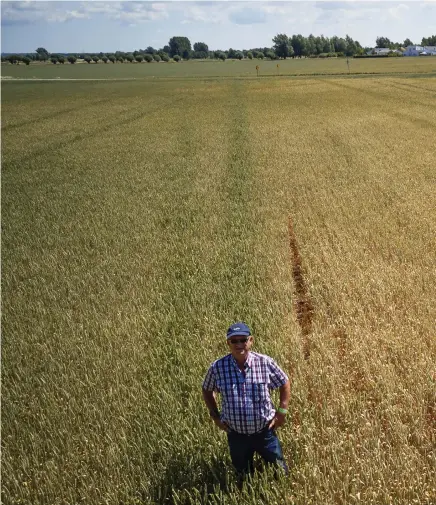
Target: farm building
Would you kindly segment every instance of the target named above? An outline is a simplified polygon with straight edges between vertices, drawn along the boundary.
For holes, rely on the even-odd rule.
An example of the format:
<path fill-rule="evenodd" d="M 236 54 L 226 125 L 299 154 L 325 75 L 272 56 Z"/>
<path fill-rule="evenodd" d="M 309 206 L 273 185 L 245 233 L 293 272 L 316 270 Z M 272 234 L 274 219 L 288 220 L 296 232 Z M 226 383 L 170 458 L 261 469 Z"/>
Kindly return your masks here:
<path fill-rule="evenodd" d="M 403 54 L 405 56 L 412 56 L 429 55 L 436 56 L 436 46 L 422 46 L 414 45 L 412 46 L 408 46 Z"/>
<path fill-rule="evenodd" d="M 398 50 L 393 50 L 389 48 L 375 48 L 367 52 L 367 55 L 376 55 L 378 56 L 387 55 L 390 53 L 396 53 L 400 54 L 402 52 Z"/>

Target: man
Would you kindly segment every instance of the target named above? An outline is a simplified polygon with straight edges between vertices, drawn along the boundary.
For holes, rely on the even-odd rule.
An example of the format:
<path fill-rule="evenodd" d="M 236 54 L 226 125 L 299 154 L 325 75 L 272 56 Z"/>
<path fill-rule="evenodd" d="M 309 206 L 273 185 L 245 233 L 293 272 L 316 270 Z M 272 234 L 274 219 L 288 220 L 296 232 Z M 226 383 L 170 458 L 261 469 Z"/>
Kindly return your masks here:
<path fill-rule="evenodd" d="M 240 484 L 245 474 L 254 472 L 253 459 L 255 451 L 268 463 L 282 468 L 287 475 L 288 470 L 275 430 L 284 424 L 290 395 L 290 383 L 287 376 L 270 357 L 250 351 L 254 341 L 249 328 L 244 322 L 238 322 L 230 326 L 227 332 L 227 342 L 231 353 L 214 362 L 209 369 L 203 383 L 203 398 L 216 426 L 227 433 L 231 459 L 239 478 Z M 280 391 L 280 407 L 275 411 L 269 392 L 277 387 Z M 216 392 L 221 394 L 222 412 L 219 412 L 216 400 Z"/>

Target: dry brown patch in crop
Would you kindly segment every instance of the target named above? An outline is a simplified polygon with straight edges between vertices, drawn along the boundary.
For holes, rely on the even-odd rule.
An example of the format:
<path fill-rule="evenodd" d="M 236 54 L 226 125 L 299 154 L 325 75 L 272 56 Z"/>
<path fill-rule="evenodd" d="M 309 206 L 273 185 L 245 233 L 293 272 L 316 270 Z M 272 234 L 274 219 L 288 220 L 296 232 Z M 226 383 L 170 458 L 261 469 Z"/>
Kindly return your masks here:
<path fill-rule="evenodd" d="M 297 320 L 301 329 L 303 337 L 303 348 L 305 360 L 310 357 L 310 341 L 309 336 L 312 330 L 314 307 L 304 278 L 301 255 L 299 250 L 292 221 L 290 217 L 288 221 L 289 239 L 289 244 L 291 253 L 292 271 L 296 294 L 296 300 L 295 305 Z"/>

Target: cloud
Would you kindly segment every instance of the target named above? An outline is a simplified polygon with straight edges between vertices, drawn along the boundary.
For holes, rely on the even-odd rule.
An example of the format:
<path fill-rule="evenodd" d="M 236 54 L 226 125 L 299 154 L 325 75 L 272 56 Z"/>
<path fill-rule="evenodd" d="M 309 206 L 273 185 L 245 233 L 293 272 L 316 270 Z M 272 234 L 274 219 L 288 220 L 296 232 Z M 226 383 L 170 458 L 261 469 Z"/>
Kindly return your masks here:
<path fill-rule="evenodd" d="M 366 2 L 355 2 L 343 1 L 341 2 L 319 1 L 315 4 L 317 12 L 316 21 L 318 23 L 350 23 L 356 21 L 367 21 L 371 20 L 374 14 L 379 14 L 384 9 L 382 3 L 384 2 L 374 2 L 370 1 Z"/>
<path fill-rule="evenodd" d="M 260 8 L 245 8 L 245 7 L 229 13 L 229 20 L 233 23 L 240 25 L 264 23 L 266 22 L 266 13 Z"/>
<path fill-rule="evenodd" d="M 353 8 L 357 7 L 358 4 L 362 4 L 362 2 L 341 1 L 335 2 L 337 1 L 316 1 L 315 3 L 315 7 L 319 9 L 326 10 L 352 9 Z"/>
<path fill-rule="evenodd" d="M 292 14 L 295 10 L 295 2 L 285 2 L 275 3 L 273 2 L 269 3 L 269 2 L 264 5 L 261 5 L 260 8 L 263 12 L 269 15 L 275 16 L 276 15 L 282 16 Z"/>
<path fill-rule="evenodd" d="M 217 18 L 216 13 L 211 9 L 207 9 L 197 6 L 188 6 L 184 14 L 184 20 L 182 21 L 184 24 L 194 22 L 201 22 L 199 23 L 208 22 L 216 22 Z"/>
<path fill-rule="evenodd" d="M 87 13 L 91 15 L 93 14 L 97 14 L 110 15 L 117 12 L 120 8 L 120 2 L 114 2 L 94 1 L 92 2 L 80 2 L 79 4 L 82 11 Z"/>
<path fill-rule="evenodd" d="M 168 14 L 166 10 L 163 6 L 163 4 L 143 2 L 116 2 L 116 8 L 113 12 L 109 13 L 109 18 L 126 23 L 138 23 L 148 21 L 156 21 L 168 17 Z"/>
<path fill-rule="evenodd" d="M 66 2 L 62 4 L 53 2 L 23 1 L 25 2 L 1 2 L 1 21 L 2 25 L 22 24 L 27 24 L 41 21 L 52 22 L 64 22 L 69 20 L 89 17 L 84 13 L 77 9 L 77 3 L 73 2 Z"/>
<path fill-rule="evenodd" d="M 388 9 L 388 11 L 391 17 L 398 20 L 402 19 L 404 14 L 409 10 L 408 6 L 404 4 L 400 4 L 395 6 Z"/>
<path fill-rule="evenodd" d="M 132 2 L 108 1 L 104 2 L 96 1 L 83 2 L 39 1 L 26 1 L 22 2 L 8 1 L 1 2 L 2 24 L 25 24 L 37 22 L 47 22 L 51 23 L 64 22 L 76 19 L 89 19 L 94 17 L 101 16 L 124 23 L 132 24 L 168 18 L 168 4 L 160 2 Z"/>
<path fill-rule="evenodd" d="M 183 18 L 182 24 L 199 23 L 211 23 L 216 24 L 225 22 L 228 18 L 228 13 L 233 8 L 230 2 L 228 4 L 221 2 L 179 2 L 174 2 L 174 7 Z"/>

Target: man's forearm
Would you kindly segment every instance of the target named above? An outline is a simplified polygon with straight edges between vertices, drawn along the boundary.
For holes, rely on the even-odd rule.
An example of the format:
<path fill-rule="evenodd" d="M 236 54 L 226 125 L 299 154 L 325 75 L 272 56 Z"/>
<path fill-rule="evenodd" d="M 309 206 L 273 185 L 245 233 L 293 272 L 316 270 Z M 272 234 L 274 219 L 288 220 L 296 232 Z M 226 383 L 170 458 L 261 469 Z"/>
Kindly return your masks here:
<path fill-rule="evenodd" d="M 212 391 L 208 391 L 203 389 L 202 394 L 203 392 L 203 398 L 209 411 L 211 412 L 218 411 L 218 408 L 214 392 Z"/>
<path fill-rule="evenodd" d="M 208 391 L 203 389 L 203 398 L 209 411 L 210 411 L 211 417 L 216 426 L 217 426 L 222 430 L 229 433 L 230 429 L 229 427 L 225 422 L 221 421 L 219 412 L 216 400 L 216 394 L 212 391 Z"/>
<path fill-rule="evenodd" d="M 287 409 L 288 407 L 289 402 L 290 398 L 290 381 L 288 380 L 284 385 L 280 387 L 279 392 L 280 390 L 280 408 Z"/>

